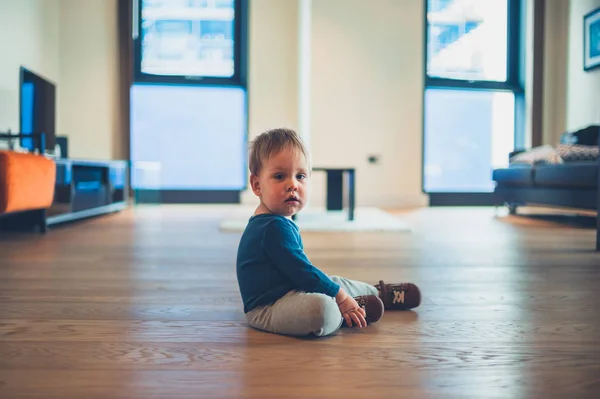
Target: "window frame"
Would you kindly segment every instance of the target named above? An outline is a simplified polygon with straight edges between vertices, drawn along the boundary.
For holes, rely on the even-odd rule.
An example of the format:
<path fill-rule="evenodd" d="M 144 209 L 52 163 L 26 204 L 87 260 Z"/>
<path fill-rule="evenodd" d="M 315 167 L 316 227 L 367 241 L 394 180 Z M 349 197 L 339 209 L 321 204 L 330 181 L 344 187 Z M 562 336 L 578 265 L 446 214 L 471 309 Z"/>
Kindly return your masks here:
<path fill-rule="evenodd" d="M 234 47 L 233 51 L 234 57 L 234 74 L 230 77 L 225 77 L 173 75 L 155 75 L 142 72 L 141 67 L 142 56 L 141 51 L 142 27 L 142 0 L 133 0 L 133 15 L 134 21 L 132 27 L 133 51 L 133 83 L 151 83 L 197 85 L 218 86 L 230 86 L 247 87 L 248 16 L 248 0 L 234 0 Z"/>
<path fill-rule="evenodd" d="M 429 23 L 428 19 L 429 1 L 423 0 L 423 7 L 424 12 L 423 73 L 424 80 L 422 110 L 422 152 L 421 189 L 422 193 L 429 196 L 430 206 L 473 206 L 494 205 L 494 193 L 482 192 L 447 192 L 427 191 L 425 187 L 426 183 L 425 167 L 426 151 L 426 115 L 425 92 L 429 89 L 439 88 L 493 91 L 506 91 L 514 93 L 515 99 L 514 142 L 516 147 L 520 147 L 524 144 L 525 128 L 525 53 L 526 31 L 525 27 L 526 19 L 526 1 L 520 0 L 507 0 L 507 77 L 505 82 L 478 80 L 467 80 L 432 77 L 428 75 L 428 57 Z"/>

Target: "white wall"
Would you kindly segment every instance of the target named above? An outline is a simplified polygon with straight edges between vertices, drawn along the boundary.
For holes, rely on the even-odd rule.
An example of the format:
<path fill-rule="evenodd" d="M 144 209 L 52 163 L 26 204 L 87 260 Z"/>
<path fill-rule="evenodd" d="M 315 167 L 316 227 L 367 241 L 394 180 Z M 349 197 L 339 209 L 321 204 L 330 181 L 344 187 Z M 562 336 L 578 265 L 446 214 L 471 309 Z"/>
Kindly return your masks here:
<path fill-rule="evenodd" d="M 23 65 L 35 72 L 44 76 L 57 84 L 57 134 L 69 136 L 69 152 L 71 157 L 105 159 L 118 158 L 124 156 L 119 135 L 118 80 L 117 0 L 0 0 L 0 46 L 2 53 L 0 60 L 0 131 L 11 129 L 16 132 L 19 127 L 19 67 Z"/>
<path fill-rule="evenodd" d="M 119 127 L 118 91 L 119 79 L 118 69 L 117 8 L 117 0 L 60 0 L 60 69 L 61 83 L 59 91 L 60 116 L 57 127 L 59 134 L 69 136 L 69 156 L 75 158 L 98 159 L 111 159 L 124 157 Z"/>
<path fill-rule="evenodd" d="M 298 0 L 287 1 L 273 0 L 251 0 L 249 4 L 249 75 L 248 79 L 249 101 L 249 129 L 253 137 L 264 130 L 275 127 L 286 126 L 294 129 L 298 129 L 298 86 L 297 82 L 298 74 L 298 13 Z"/>
<path fill-rule="evenodd" d="M 423 7 L 419 1 L 372 0 L 368 3 L 360 0 L 313 0 L 310 15 L 310 73 L 299 76 L 299 25 L 301 0 L 252 0 L 250 4 L 250 138 L 270 127 L 285 126 L 297 128 L 302 111 L 298 106 L 301 93 L 298 84 L 308 85 L 311 106 L 308 134 L 315 166 L 348 166 L 357 168 L 357 204 L 361 206 L 376 205 L 395 207 L 421 205 L 427 201 L 421 192 L 422 100 L 423 93 L 422 68 Z M 315 173 L 313 186 L 312 205 L 323 206 L 325 199 L 325 177 Z M 379 165 L 368 164 L 367 159 L 370 154 L 381 156 Z M 247 192 L 243 197 L 245 203 L 256 203 L 256 198 Z M 307 75 L 309 80 L 300 80 Z"/>
<path fill-rule="evenodd" d="M 571 6 L 569 16 L 569 48 L 568 57 L 566 111 L 567 116 L 566 121 L 567 129 L 574 130 L 594 123 L 600 124 L 600 68 L 587 72 L 583 71 L 583 16 L 589 12 L 600 7 L 600 0 L 571 0 Z"/>
<path fill-rule="evenodd" d="M 546 10 L 544 80 L 544 122 L 543 144 L 556 145 L 562 133 L 579 129 L 589 125 L 600 123 L 600 69 L 584 72 L 583 67 L 583 16 L 594 9 L 600 7 L 600 0 L 570 0 L 570 2 L 554 1 L 546 2 Z"/>
<path fill-rule="evenodd" d="M 358 205 L 399 206 L 411 206 L 424 204 L 424 197 L 421 193 L 422 103 L 423 93 L 423 5 L 418 1 L 376 0 L 313 0 L 312 31 L 311 131 L 310 136 L 315 165 L 353 167 L 357 170 L 357 201 Z M 380 156 L 380 164 L 370 165 L 366 159 L 372 154 Z M 324 201 L 323 189 L 315 191 L 315 202 Z"/>
<path fill-rule="evenodd" d="M 59 48 L 59 0 L 0 0 L 0 48 L 2 52 L 0 59 L 0 132 L 10 129 L 14 132 L 19 131 L 19 67 L 23 66 L 59 85 L 60 81 L 59 60 L 58 56 Z M 60 110 L 60 103 L 56 106 Z"/>
<path fill-rule="evenodd" d="M 249 140 L 253 139 L 262 132 L 269 129 L 284 126 L 294 129 L 299 128 L 298 111 L 298 0 L 253 0 L 249 2 L 248 60 L 249 126 Z M 249 188 L 242 195 L 242 202 L 246 204 L 257 204 L 257 199 Z"/>

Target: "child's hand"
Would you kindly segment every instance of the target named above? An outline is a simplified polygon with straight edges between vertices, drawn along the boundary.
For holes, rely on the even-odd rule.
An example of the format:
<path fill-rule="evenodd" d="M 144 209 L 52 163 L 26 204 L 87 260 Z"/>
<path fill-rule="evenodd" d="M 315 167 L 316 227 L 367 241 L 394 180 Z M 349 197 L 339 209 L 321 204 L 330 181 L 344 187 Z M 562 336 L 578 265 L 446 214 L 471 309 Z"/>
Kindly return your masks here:
<path fill-rule="evenodd" d="M 352 327 L 353 323 L 360 328 L 364 327 L 368 324 L 365 319 L 366 314 L 365 310 L 361 308 L 355 300 L 351 296 L 347 296 L 344 300 L 338 303 L 338 306 L 348 326 Z"/>

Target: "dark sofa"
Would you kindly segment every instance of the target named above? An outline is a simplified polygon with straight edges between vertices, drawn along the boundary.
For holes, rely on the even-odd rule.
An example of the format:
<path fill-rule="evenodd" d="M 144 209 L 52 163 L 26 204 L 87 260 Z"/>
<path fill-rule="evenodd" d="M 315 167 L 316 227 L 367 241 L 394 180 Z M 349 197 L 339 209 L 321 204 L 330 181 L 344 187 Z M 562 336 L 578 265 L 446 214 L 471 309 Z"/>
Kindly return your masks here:
<path fill-rule="evenodd" d="M 542 205 L 563 207 L 596 211 L 597 215 L 596 232 L 596 250 L 600 252 L 600 159 L 593 160 L 571 160 L 560 163 L 541 162 L 525 163 L 512 163 L 506 168 L 493 170 L 493 179 L 496 183 L 494 194 L 496 205 L 507 205 L 511 214 L 515 214 L 519 205 Z M 596 124 L 577 131 L 563 134 L 561 138 L 562 149 L 572 144 L 590 147 L 599 145 L 600 129 Z M 510 154 L 511 159 L 525 151 L 516 151 Z"/>

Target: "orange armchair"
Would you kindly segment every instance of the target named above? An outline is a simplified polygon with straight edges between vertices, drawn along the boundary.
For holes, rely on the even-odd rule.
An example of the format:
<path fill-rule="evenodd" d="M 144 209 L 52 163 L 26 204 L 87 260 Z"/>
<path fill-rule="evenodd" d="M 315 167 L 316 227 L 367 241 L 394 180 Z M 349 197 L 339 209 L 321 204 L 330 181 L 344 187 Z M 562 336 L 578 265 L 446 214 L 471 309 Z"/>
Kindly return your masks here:
<path fill-rule="evenodd" d="M 56 165 L 53 161 L 43 156 L 27 153 L 21 153 L 9 151 L 0 151 L 0 226 L 5 227 L 21 229 L 35 226 L 31 224 L 37 224 L 42 232 L 46 232 L 46 218 L 45 211 L 53 204 L 56 176 Z"/>

